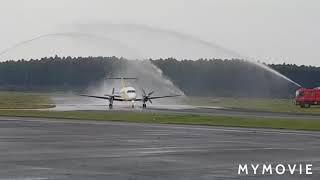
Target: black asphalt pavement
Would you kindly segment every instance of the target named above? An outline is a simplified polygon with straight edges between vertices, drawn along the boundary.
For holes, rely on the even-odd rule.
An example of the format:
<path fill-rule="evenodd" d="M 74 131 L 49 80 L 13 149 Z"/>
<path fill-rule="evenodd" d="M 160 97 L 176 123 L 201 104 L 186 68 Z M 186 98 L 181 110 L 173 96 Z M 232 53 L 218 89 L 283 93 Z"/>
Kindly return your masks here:
<path fill-rule="evenodd" d="M 209 115 L 220 116 L 238 117 L 251 118 L 261 118 L 282 119 L 297 119 L 320 120 L 320 114 L 308 114 L 296 113 L 276 112 L 258 111 L 241 109 L 221 108 L 200 107 L 186 108 L 175 109 L 171 108 L 164 108 L 150 107 L 146 112 L 164 113 L 185 114 Z"/>
<path fill-rule="evenodd" d="M 29 180 L 62 179 L 74 180 L 101 179 L 117 179 L 140 180 L 161 179 L 178 180 L 193 179 L 208 180 L 237 179 L 250 180 L 259 179 L 292 180 L 309 179 L 316 180 L 320 179 L 320 133 L 316 132 L 231 128 L 223 128 L 199 126 L 165 125 L 130 123 L 64 120 L 0 117 L 0 179 Z M 313 175 L 287 175 L 260 175 L 254 175 L 250 170 L 249 175 L 238 175 L 238 163 L 245 164 L 312 164 Z"/>

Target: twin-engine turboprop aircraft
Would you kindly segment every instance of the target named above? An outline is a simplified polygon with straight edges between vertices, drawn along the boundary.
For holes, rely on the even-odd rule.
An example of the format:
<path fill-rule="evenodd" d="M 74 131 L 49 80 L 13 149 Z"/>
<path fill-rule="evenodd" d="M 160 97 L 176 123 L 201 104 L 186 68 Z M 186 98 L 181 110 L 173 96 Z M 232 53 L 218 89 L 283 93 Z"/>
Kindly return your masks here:
<path fill-rule="evenodd" d="M 156 96 L 150 96 L 155 92 L 153 91 L 149 93 L 146 93 L 144 89 L 142 87 L 142 96 L 141 98 L 137 98 L 137 96 L 135 88 L 128 86 L 125 85 L 125 80 L 135 80 L 138 78 L 106 78 L 108 79 L 112 79 L 121 80 L 121 86 L 122 86 L 118 94 L 115 92 L 115 88 L 112 89 L 112 93 L 110 94 L 106 94 L 103 96 L 83 95 L 80 96 L 90 97 L 93 98 L 104 99 L 109 101 L 109 109 L 112 109 L 113 107 L 113 102 L 116 101 L 125 101 L 130 102 L 132 103 L 132 107 L 133 109 L 136 101 L 141 101 L 144 109 L 147 107 L 146 103 L 148 102 L 152 103 L 153 98 L 154 99 L 157 99 L 164 98 L 182 96 L 180 95 L 176 95 Z"/>

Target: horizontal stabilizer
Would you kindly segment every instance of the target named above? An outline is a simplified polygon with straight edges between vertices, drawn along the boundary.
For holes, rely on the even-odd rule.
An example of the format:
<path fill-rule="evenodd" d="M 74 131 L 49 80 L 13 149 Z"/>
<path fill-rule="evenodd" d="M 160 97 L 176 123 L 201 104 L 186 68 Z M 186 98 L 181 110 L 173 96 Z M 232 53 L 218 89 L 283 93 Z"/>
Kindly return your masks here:
<path fill-rule="evenodd" d="M 136 80 L 139 78 L 131 77 L 108 77 L 105 79 L 119 80 Z"/>

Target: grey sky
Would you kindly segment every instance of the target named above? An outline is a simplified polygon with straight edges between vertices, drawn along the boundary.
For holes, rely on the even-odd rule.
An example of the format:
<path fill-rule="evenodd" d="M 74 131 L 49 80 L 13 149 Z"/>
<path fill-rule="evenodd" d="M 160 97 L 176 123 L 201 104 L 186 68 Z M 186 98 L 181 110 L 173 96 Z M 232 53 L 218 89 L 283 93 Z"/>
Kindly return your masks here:
<path fill-rule="evenodd" d="M 0 51 L 9 47 L 18 42 L 43 34 L 61 32 L 64 27 L 83 23 L 100 22 L 147 25 L 189 34 L 236 51 L 244 55 L 256 58 L 269 63 L 294 63 L 320 66 L 320 55 L 319 51 L 320 33 L 320 1 L 314 0 L 0 0 Z"/>

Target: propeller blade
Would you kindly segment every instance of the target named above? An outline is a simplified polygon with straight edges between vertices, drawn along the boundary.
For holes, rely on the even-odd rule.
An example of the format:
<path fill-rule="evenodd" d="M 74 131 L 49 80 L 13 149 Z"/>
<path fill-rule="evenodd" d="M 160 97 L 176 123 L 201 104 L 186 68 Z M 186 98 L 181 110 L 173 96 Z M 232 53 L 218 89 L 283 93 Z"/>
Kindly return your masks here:
<path fill-rule="evenodd" d="M 146 96 L 146 93 L 144 89 L 142 87 L 143 96 Z"/>
<path fill-rule="evenodd" d="M 151 99 L 148 99 L 151 104 L 152 104 L 152 103 Z"/>
<path fill-rule="evenodd" d="M 114 95 L 115 88 L 113 88 L 112 91 L 112 95 Z"/>
<path fill-rule="evenodd" d="M 148 96 L 152 95 L 154 92 L 155 91 L 153 91 L 149 93 Z"/>

